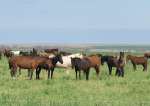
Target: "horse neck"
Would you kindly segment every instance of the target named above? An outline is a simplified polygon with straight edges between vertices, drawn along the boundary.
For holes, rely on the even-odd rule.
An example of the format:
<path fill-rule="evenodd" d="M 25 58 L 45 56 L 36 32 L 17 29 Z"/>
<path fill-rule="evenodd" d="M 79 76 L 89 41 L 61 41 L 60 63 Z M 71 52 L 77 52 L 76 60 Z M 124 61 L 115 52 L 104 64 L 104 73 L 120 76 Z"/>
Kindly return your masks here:
<path fill-rule="evenodd" d="M 58 61 L 58 57 L 54 57 L 53 59 L 52 57 L 52 64 L 55 65 L 56 65 L 56 64 L 59 60 Z"/>

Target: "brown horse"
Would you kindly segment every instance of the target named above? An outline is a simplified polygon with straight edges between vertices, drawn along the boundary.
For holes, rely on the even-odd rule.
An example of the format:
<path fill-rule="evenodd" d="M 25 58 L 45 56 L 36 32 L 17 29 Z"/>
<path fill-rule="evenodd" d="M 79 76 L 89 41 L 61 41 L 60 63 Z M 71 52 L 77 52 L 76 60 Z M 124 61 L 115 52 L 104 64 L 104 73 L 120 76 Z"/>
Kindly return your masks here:
<path fill-rule="evenodd" d="M 50 69 L 50 68 L 54 68 L 55 65 L 53 64 L 55 64 L 59 61 L 61 63 L 63 63 L 62 57 L 59 55 L 55 56 L 54 58 L 50 59 L 46 57 L 32 56 L 16 56 L 12 57 L 9 61 L 9 67 L 11 70 L 11 76 L 14 77 L 15 77 L 15 76 L 17 69 L 18 68 L 22 69 L 26 69 L 31 70 L 30 79 L 32 79 L 33 71 L 37 68 L 39 64 L 43 64 L 44 63 L 48 64 L 49 68 Z M 47 73 L 49 74 L 50 72 Z M 48 70 L 49 71 L 51 70 Z"/>
<path fill-rule="evenodd" d="M 144 53 L 144 57 L 150 58 L 150 53 Z"/>
<path fill-rule="evenodd" d="M 123 77 L 124 75 L 124 67 L 125 63 L 124 58 L 124 52 L 120 52 L 119 60 L 117 57 L 109 56 L 102 56 L 101 59 L 102 66 L 106 61 L 109 71 L 109 75 L 113 74 L 112 73 L 112 68 L 115 67 L 116 67 L 116 75 L 121 76 Z"/>
<path fill-rule="evenodd" d="M 15 55 L 10 51 L 12 50 L 5 49 L 4 52 L 4 56 L 8 58 L 10 58 Z"/>
<path fill-rule="evenodd" d="M 55 48 L 53 49 L 47 49 L 43 50 L 47 53 L 50 53 L 57 54 L 59 50 L 57 49 L 59 48 Z"/>
<path fill-rule="evenodd" d="M 86 58 L 86 56 L 83 58 L 90 61 L 90 66 L 96 70 L 97 78 L 99 76 L 100 70 L 101 61 L 101 57 L 94 55 L 92 56 L 87 56 Z"/>
<path fill-rule="evenodd" d="M 125 61 L 124 56 L 124 52 L 120 52 L 120 55 L 116 65 L 116 75 L 124 77 L 124 67 L 126 62 Z"/>
<path fill-rule="evenodd" d="M 85 74 L 86 72 L 86 80 L 90 79 L 89 78 L 89 73 L 91 66 L 91 62 L 87 59 L 85 58 L 81 59 L 76 57 L 77 58 L 71 58 L 72 69 L 73 68 L 75 68 L 76 76 L 76 81 L 77 79 L 77 73 L 79 70 L 79 79 L 81 79 L 81 71 L 82 69 Z"/>
<path fill-rule="evenodd" d="M 146 71 L 147 69 L 147 57 L 140 57 L 129 55 L 126 57 L 127 62 L 128 61 L 130 60 L 133 65 L 134 70 L 136 70 L 136 65 L 142 65 L 143 67 L 143 71 Z"/>

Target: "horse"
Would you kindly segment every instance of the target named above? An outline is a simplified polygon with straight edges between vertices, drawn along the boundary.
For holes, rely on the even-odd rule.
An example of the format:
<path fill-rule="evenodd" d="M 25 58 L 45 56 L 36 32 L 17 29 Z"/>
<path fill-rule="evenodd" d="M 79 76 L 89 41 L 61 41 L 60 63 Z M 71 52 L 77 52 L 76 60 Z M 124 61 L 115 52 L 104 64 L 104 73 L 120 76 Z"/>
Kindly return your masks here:
<path fill-rule="evenodd" d="M 76 81 L 77 79 L 77 74 L 79 70 L 79 79 L 81 79 L 81 70 L 85 71 L 83 72 L 86 73 L 86 80 L 89 80 L 89 73 L 91 65 L 91 63 L 88 59 L 82 58 L 84 59 L 76 58 L 71 58 L 72 69 L 75 68 L 76 76 Z"/>
<path fill-rule="evenodd" d="M 150 58 L 150 53 L 148 52 L 146 53 L 144 53 L 144 57 Z"/>
<path fill-rule="evenodd" d="M 48 71 L 48 80 L 50 77 L 50 70 L 51 72 L 51 78 L 52 80 L 54 70 L 57 62 L 61 62 L 59 63 L 63 64 L 63 61 L 61 56 L 60 55 L 58 56 L 52 58 L 51 57 L 49 61 L 46 61 L 39 64 L 38 65 L 36 69 L 36 79 L 40 79 L 39 75 L 41 71 L 41 69 L 44 69 Z"/>
<path fill-rule="evenodd" d="M 50 66 L 48 67 L 53 66 L 53 62 L 52 60 L 54 59 L 50 59 L 46 57 L 34 56 L 16 56 L 12 57 L 9 61 L 9 68 L 11 69 L 11 73 L 10 71 L 12 77 L 15 78 L 15 73 L 16 75 L 17 68 L 23 69 L 27 69 L 30 70 L 30 81 L 32 78 L 33 72 L 36 68 L 37 70 L 38 65 L 44 63 L 49 63 L 48 65 Z M 58 56 L 53 57 L 59 59 L 58 61 L 61 63 L 63 63 L 62 58 L 60 55 L 56 55 Z"/>
<path fill-rule="evenodd" d="M 146 71 L 147 69 L 147 64 L 148 58 L 144 56 L 143 58 L 143 56 L 141 57 L 134 56 L 130 55 L 129 54 L 126 58 L 127 62 L 130 60 L 133 65 L 134 70 L 136 70 L 136 65 L 142 65 L 143 67 L 143 71 Z"/>
<path fill-rule="evenodd" d="M 14 54 L 10 51 L 12 50 L 5 49 L 4 52 L 4 56 L 8 58 L 8 59 L 14 56 Z"/>
<path fill-rule="evenodd" d="M 77 54 L 74 54 L 66 56 L 62 56 L 63 62 L 63 64 L 62 64 L 58 62 L 56 65 L 56 67 L 63 68 L 65 68 L 68 75 L 69 73 L 68 69 L 71 68 L 71 58 L 76 58 L 74 57 L 83 58 L 83 55 L 79 53 L 75 53 Z"/>
<path fill-rule="evenodd" d="M 106 61 L 109 71 L 109 75 L 113 74 L 112 73 L 112 68 L 115 67 L 116 69 L 116 74 L 114 75 L 118 75 L 117 67 L 119 70 L 119 67 L 122 67 L 118 65 L 121 65 L 121 63 L 124 63 L 122 65 L 124 65 L 125 64 L 124 57 L 124 53 L 120 52 L 120 57 L 118 58 L 119 57 L 109 56 L 108 55 L 104 56 L 101 57 L 101 62 L 103 66 Z M 124 74 L 124 73 L 125 72 L 121 73 Z M 123 69 L 123 67 L 121 68 Z M 120 73 L 120 70 L 119 71 Z M 123 71 L 124 71 L 125 70 L 123 70 Z M 119 74 L 119 76 L 120 76 L 120 75 Z M 122 74 L 122 76 L 123 76 L 123 75 Z"/>
<path fill-rule="evenodd" d="M 91 65 L 90 66 L 96 70 L 97 78 L 99 76 L 100 70 L 101 61 L 101 57 L 94 55 L 92 56 L 85 56 L 84 59 L 86 59 L 90 61 Z"/>
<path fill-rule="evenodd" d="M 57 54 L 59 50 L 57 49 L 59 48 L 55 48 L 53 49 L 47 49 L 43 50 L 47 53 L 50 53 Z"/>
<path fill-rule="evenodd" d="M 124 77 L 124 67 L 126 63 L 125 58 L 124 60 L 125 55 L 124 57 L 124 52 L 120 52 L 119 60 L 117 62 L 116 71 L 116 75 Z"/>

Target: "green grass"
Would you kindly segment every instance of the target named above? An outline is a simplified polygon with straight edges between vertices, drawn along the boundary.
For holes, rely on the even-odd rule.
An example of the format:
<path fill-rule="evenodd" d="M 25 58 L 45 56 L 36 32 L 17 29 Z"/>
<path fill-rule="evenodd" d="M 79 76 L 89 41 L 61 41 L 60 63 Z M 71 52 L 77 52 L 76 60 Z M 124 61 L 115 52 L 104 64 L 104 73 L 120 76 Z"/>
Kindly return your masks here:
<path fill-rule="evenodd" d="M 28 80 L 27 76 L 27 72 L 26 70 L 22 70 L 22 75 L 18 76 L 17 80 L 12 80 L 10 76 L 10 70 L 8 69 L 8 65 L 7 61 L 4 57 L 0 62 L 0 106 L 42 106 L 40 105 L 49 106 L 149 106 L 150 104 L 150 73 L 149 71 L 150 67 L 148 67 L 148 72 L 144 72 L 142 71 L 142 67 L 139 66 L 137 71 L 133 71 L 132 64 L 128 63 L 125 68 L 125 77 L 123 78 L 119 78 L 115 76 L 115 70 L 113 70 L 113 75 L 111 76 L 108 75 L 108 70 L 106 65 L 102 66 L 101 67 L 101 71 L 100 78 L 98 79 L 96 78 L 95 71 L 91 68 L 90 75 L 90 80 L 88 81 L 85 80 L 85 77 L 82 73 L 82 80 L 75 80 L 75 74 L 74 70 L 70 70 L 70 74 L 68 75 L 65 73 L 63 69 L 56 69 L 54 73 L 54 79 L 52 80 L 47 80 L 47 75 L 46 71 L 43 70 L 41 74 L 41 80 L 35 80 L 35 73 L 33 80 Z"/>

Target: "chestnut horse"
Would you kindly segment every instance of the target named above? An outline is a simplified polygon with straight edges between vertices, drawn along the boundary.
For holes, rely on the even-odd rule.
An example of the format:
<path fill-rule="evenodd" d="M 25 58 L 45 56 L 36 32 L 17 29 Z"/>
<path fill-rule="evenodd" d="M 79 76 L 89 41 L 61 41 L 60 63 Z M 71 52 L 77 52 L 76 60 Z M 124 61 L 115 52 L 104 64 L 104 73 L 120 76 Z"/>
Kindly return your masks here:
<path fill-rule="evenodd" d="M 30 75 L 30 79 L 32 79 L 33 71 L 37 68 L 39 64 L 45 63 L 48 64 L 49 68 L 49 69 L 54 68 L 55 64 L 59 61 L 60 63 L 64 63 L 63 62 L 61 55 L 58 55 L 56 56 L 51 59 L 47 58 L 48 57 L 33 56 L 16 56 L 12 57 L 9 61 L 9 67 L 11 70 L 11 76 L 14 77 L 15 77 L 15 76 L 17 69 L 18 68 L 22 69 L 26 69 L 31 70 L 30 73 L 31 73 Z M 50 73 L 49 71 L 48 74 Z"/>
<path fill-rule="evenodd" d="M 100 70 L 101 61 L 101 57 L 97 56 L 98 55 L 95 55 L 91 56 L 86 56 L 83 58 L 90 61 L 90 66 L 96 70 L 97 78 L 99 76 Z"/>
<path fill-rule="evenodd" d="M 89 73 L 91 65 L 91 62 L 87 59 L 84 58 L 82 59 L 75 57 L 76 58 L 71 58 L 72 69 L 75 68 L 76 76 L 76 81 L 77 79 L 77 73 L 79 70 L 79 79 L 81 79 L 81 70 L 85 71 L 83 72 L 86 73 L 86 80 L 89 80 Z"/>
<path fill-rule="evenodd" d="M 127 62 L 128 61 L 130 60 L 133 65 L 134 70 L 136 70 L 136 65 L 142 65 L 143 67 L 143 71 L 146 71 L 147 69 L 147 57 L 140 57 L 129 55 L 126 57 Z"/>

